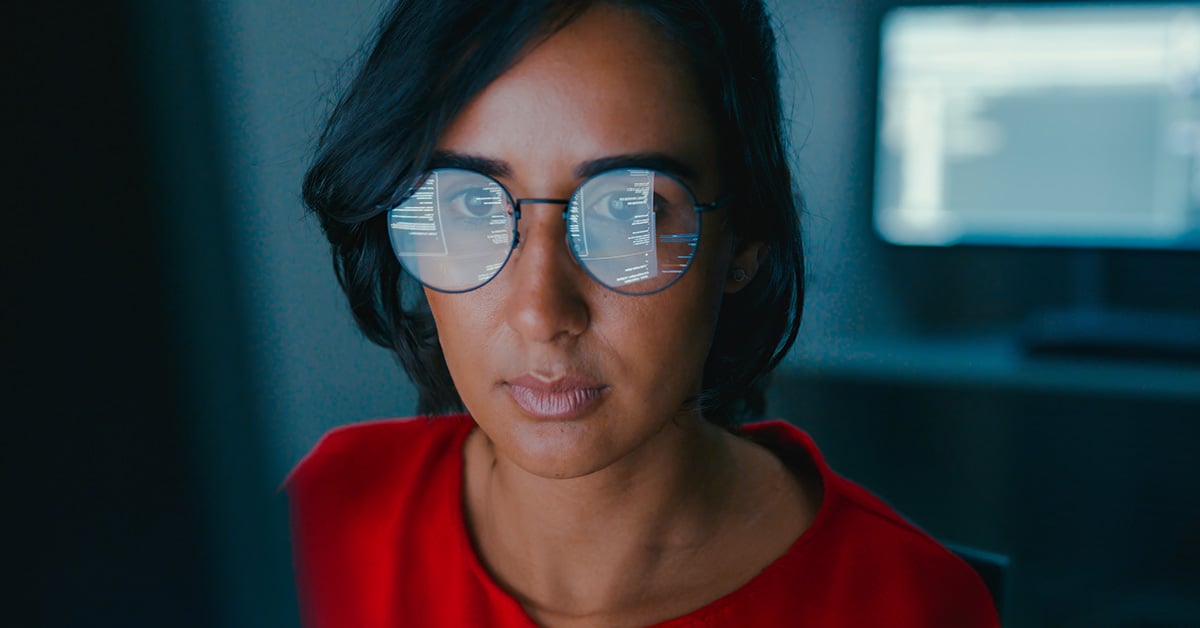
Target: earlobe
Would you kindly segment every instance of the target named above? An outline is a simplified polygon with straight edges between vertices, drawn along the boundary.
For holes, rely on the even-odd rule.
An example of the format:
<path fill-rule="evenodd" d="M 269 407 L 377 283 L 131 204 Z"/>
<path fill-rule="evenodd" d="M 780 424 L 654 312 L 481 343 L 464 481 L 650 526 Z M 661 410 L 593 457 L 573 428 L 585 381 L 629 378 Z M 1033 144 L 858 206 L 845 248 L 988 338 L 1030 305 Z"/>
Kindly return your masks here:
<path fill-rule="evenodd" d="M 768 248 L 765 243 L 755 241 L 739 245 L 731 260 L 725 286 L 725 293 L 730 294 L 738 292 L 747 286 L 755 277 L 767 254 Z"/>

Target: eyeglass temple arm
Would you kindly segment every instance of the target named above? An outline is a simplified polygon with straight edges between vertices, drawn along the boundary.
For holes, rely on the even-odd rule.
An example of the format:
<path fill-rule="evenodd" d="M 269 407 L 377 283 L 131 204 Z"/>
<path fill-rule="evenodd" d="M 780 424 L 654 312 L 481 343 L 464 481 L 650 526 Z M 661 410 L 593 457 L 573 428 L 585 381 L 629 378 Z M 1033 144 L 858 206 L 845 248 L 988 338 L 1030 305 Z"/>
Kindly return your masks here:
<path fill-rule="evenodd" d="M 694 206 L 695 210 L 700 213 L 718 210 L 727 203 L 732 200 L 732 195 L 724 195 L 711 202 L 706 204 L 698 204 Z"/>

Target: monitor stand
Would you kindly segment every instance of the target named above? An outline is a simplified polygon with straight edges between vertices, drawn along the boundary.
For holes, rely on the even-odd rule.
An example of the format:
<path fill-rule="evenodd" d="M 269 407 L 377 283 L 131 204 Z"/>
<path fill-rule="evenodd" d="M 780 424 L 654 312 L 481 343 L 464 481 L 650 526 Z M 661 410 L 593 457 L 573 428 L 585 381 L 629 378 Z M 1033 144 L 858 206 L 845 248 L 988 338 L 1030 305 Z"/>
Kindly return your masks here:
<path fill-rule="evenodd" d="M 1096 251 L 1078 252 L 1074 269 L 1076 293 L 1076 306 L 1036 311 L 1026 319 L 1021 335 L 1022 344 L 1027 354 L 1102 357 L 1120 359 L 1138 359 L 1200 362 L 1200 316 L 1177 313 L 1116 309 L 1105 306 L 1105 270 L 1103 253 Z"/>

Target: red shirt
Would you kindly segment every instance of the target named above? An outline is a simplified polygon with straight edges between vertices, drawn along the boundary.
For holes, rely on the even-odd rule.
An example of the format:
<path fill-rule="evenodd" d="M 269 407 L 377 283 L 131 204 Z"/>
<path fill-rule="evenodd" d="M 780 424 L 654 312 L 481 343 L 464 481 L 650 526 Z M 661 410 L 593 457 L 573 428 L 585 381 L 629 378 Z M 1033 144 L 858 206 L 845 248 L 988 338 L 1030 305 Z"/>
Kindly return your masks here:
<path fill-rule="evenodd" d="M 518 602 L 491 579 L 475 553 L 466 528 L 462 504 L 463 443 L 475 424 L 469 416 L 462 415 L 353 424 L 329 432 L 284 482 L 290 502 L 297 585 L 305 624 L 312 627 L 535 627 Z M 989 592 L 972 569 L 869 492 L 830 470 L 809 435 L 782 421 L 768 421 L 739 428 L 742 434 L 769 448 L 785 462 L 810 459 L 824 482 L 824 499 L 812 524 L 785 553 L 739 589 L 688 614 L 657 625 L 664 628 L 712 626 L 900 627 L 999 627 Z"/>

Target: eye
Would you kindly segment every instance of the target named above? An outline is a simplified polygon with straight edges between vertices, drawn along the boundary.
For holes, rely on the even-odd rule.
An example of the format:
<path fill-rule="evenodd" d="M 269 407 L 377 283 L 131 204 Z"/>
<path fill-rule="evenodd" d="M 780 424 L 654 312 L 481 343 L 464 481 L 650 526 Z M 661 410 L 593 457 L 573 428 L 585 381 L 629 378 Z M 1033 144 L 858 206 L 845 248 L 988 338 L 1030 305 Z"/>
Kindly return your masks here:
<path fill-rule="evenodd" d="M 503 206 L 503 200 L 499 189 L 493 186 L 485 187 L 468 187 L 452 193 L 445 201 L 451 210 L 464 217 L 471 218 L 481 218 L 489 216 L 499 207 Z"/>
<path fill-rule="evenodd" d="M 647 205 L 645 195 L 637 192 L 624 189 L 619 189 L 604 194 L 600 197 L 590 206 L 589 211 L 618 222 L 629 222 L 638 216 L 646 213 Z"/>

